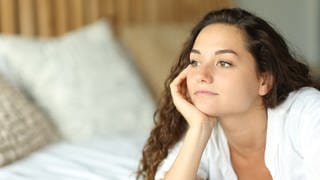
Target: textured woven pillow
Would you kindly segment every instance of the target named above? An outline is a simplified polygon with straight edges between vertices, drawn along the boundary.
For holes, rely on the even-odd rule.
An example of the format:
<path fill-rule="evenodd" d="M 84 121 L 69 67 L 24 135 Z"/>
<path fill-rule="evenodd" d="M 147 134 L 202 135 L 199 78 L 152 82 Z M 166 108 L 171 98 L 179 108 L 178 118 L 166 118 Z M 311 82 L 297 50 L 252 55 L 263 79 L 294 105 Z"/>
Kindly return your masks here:
<path fill-rule="evenodd" d="M 55 129 L 45 115 L 34 105 L 19 91 L 12 86 L 5 80 L 4 80 L 1 75 L 0 80 L 0 166 L 8 164 L 16 160 L 26 156 L 32 152 L 52 142 L 58 138 L 58 136 Z"/>
<path fill-rule="evenodd" d="M 152 99 L 130 59 L 125 54 L 112 36 L 111 30 L 107 22 L 102 20 L 76 31 L 71 32 L 61 37 L 48 40 L 43 40 L 27 38 L 0 36 L 0 52 L 7 60 L 7 66 L 8 70 L 6 74 L 11 74 L 15 80 L 14 84 L 23 89 L 48 113 L 61 133 L 64 138 L 73 142 L 77 142 L 85 140 L 95 135 L 109 135 L 126 134 L 130 135 L 148 131 L 151 126 L 154 107 Z"/>

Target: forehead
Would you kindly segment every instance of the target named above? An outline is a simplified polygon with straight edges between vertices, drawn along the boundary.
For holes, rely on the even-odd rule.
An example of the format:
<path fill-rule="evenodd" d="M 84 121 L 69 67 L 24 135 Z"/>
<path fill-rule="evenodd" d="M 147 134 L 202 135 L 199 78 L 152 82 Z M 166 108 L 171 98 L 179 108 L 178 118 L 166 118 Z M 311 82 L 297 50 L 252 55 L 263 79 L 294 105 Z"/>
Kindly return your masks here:
<path fill-rule="evenodd" d="M 246 42 L 244 32 L 236 26 L 232 25 L 217 23 L 219 24 L 213 24 L 209 25 L 202 29 L 198 36 L 197 37 L 193 46 L 197 49 L 202 49 L 202 48 L 206 49 L 208 48 L 212 49 L 221 48 L 230 48 L 235 50 L 240 51 L 246 50 L 245 46 Z"/>

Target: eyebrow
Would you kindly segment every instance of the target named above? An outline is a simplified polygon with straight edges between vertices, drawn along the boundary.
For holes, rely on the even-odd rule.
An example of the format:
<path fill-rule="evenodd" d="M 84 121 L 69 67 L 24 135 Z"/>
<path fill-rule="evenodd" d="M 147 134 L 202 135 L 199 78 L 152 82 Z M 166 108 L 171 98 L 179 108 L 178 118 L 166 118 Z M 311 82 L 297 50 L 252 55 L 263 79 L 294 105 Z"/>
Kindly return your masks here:
<path fill-rule="evenodd" d="M 231 53 L 237 56 L 239 55 L 233 50 L 231 49 L 222 49 L 220 50 L 215 51 L 214 55 L 215 54 L 216 55 L 227 53 Z M 199 50 L 195 49 L 192 49 L 190 53 L 192 53 L 201 54 Z"/>

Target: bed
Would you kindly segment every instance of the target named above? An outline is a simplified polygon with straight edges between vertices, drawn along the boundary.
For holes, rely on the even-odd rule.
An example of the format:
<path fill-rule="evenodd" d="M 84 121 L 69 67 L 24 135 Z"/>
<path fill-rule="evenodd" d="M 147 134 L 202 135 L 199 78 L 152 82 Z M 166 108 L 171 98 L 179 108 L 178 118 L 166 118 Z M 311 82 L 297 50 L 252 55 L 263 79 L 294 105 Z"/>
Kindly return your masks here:
<path fill-rule="evenodd" d="M 160 1 L 138 0 L 133 1 L 127 0 L 0 0 L 0 167 L 0 179 L 20 180 L 53 179 L 88 179 L 92 180 L 119 179 L 134 179 L 142 148 L 153 123 L 152 117 L 163 88 L 163 82 L 194 22 L 210 9 L 232 6 L 232 2 L 225 0 L 206 0 L 199 4 L 194 0 Z"/>

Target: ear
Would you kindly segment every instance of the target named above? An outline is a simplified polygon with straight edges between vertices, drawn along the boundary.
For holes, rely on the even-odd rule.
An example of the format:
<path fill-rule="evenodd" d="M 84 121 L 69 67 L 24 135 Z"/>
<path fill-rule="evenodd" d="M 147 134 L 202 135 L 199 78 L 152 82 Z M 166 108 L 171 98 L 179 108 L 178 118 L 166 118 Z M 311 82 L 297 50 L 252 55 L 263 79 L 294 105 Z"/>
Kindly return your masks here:
<path fill-rule="evenodd" d="M 272 88 L 273 86 L 273 77 L 271 73 L 269 72 L 265 72 L 260 74 L 259 95 L 262 96 L 266 95 Z"/>

